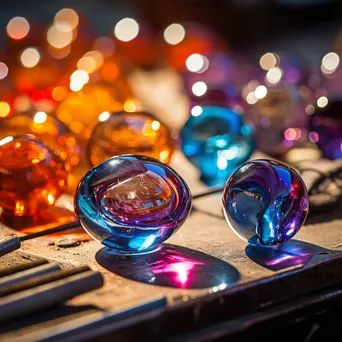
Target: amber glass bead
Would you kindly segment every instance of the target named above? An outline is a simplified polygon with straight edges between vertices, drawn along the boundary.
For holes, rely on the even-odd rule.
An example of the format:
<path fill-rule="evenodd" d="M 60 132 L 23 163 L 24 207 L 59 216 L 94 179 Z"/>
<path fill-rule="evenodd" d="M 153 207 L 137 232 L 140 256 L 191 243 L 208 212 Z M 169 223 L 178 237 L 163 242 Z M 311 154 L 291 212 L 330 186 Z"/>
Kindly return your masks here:
<path fill-rule="evenodd" d="M 119 112 L 103 117 L 103 121 L 98 124 L 95 128 L 88 145 L 88 152 L 90 163 L 96 165 L 114 156 L 126 154 L 136 154 L 148 156 L 155 158 L 167 163 L 169 162 L 174 150 L 174 141 L 168 128 L 162 123 L 151 115 L 143 112 L 128 113 L 124 112 Z"/>
<path fill-rule="evenodd" d="M 66 188 L 66 179 L 67 173 L 62 162 L 56 154 L 42 143 L 29 135 L 16 137 L 8 136 L 0 140 L 0 206 L 2 210 L 2 215 L 7 216 L 30 216 L 39 215 L 41 211 L 53 205 L 57 199 Z"/>
<path fill-rule="evenodd" d="M 105 112 L 117 111 L 122 109 L 120 102 L 115 99 L 112 88 L 107 87 L 102 85 L 89 83 L 84 86 L 80 91 L 74 92 L 70 92 L 66 98 L 61 102 L 56 111 L 56 115 L 63 123 L 67 125 L 70 130 L 75 133 L 86 139 L 90 137 L 92 131 L 98 120 L 99 115 Z"/>
<path fill-rule="evenodd" d="M 62 122 L 55 117 L 44 112 L 35 112 L 31 113 L 19 113 L 7 119 L 0 119 L 0 139 L 2 139 L 9 135 L 13 136 L 29 134 L 33 135 L 47 146 L 58 154 L 60 158 L 65 164 L 66 171 L 69 171 L 79 164 L 82 149 L 79 140 Z"/>

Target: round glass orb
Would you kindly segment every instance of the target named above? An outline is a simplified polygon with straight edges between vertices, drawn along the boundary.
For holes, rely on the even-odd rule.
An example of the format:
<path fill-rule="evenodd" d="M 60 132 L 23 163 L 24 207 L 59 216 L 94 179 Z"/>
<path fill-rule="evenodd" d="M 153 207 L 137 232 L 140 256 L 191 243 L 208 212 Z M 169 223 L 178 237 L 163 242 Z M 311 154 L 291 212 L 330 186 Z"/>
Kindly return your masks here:
<path fill-rule="evenodd" d="M 68 172 L 79 164 L 81 152 L 81 147 L 77 138 L 62 122 L 55 117 L 44 112 L 37 112 L 35 113 L 19 113 L 7 119 L 0 119 L 0 139 L 11 136 L 30 134 L 34 135 L 39 140 L 58 154 L 60 159 L 65 163 L 65 168 Z"/>
<path fill-rule="evenodd" d="M 100 115 L 104 112 L 118 111 L 122 109 L 122 105 L 116 101 L 113 93 L 113 89 L 102 85 L 89 83 L 80 90 L 75 92 L 70 92 L 66 98 L 60 103 L 56 111 L 56 116 L 73 132 L 86 139 L 90 137 L 93 129 L 97 122 Z"/>
<path fill-rule="evenodd" d="M 192 202 L 191 194 L 185 181 L 169 166 L 153 158 L 135 155 L 124 155 L 109 159 L 90 170 L 84 177 L 80 183 L 75 198 L 75 211 L 84 229 L 96 240 L 109 247 L 113 248 L 119 254 L 135 254 L 151 251 L 177 231 L 185 221 L 190 213 Z"/>
<path fill-rule="evenodd" d="M 232 230 L 242 239 L 250 243 L 265 246 L 269 246 L 278 245 L 292 238 L 299 230 L 305 221 L 308 213 L 308 207 L 309 203 L 307 190 L 303 181 L 297 172 L 284 164 L 270 160 L 252 160 L 241 166 L 229 179 L 226 184 L 223 195 L 223 208 L 226 219 Z"/>
<path fill-rule="evenodd" d="M 174 150 L 174 141 L 168 128 L 162 123 L 151 115 L 143 112 L 127 113 L 123 111 L 118 113 L 108 114 L 100 117 L 100 121 L 94 130 L 88 144 L 88 155 L 90 162 L 93 166 L 98 164 L 114 156 L 125 154 L 135 154 L 149 156 L 160 160 L 166 163 L 168 163 Z"/>
<path fill-rule="evenodd" d="M 66 180 L 67 174 L 63 162 L 59 159 L 58 155 L 32 136 L 27 135 L 25 136 L 8 136 L 0 140 L 0 206 L 2 209 L 2 215 L 7 216 L 30 216 L 39 215 L 41 211 L 53 205 L 57 199 L 66 188 Z"/>
<path fill-rule="evenodd" d="M 342 120 L 341 116 L 342 106 L 342 100 L 337 99 L 331 101 L 324 107 L 316 111 L 311 117 L 309 139 L 314 143 L 316 143 L 325 158 L 332 159 L 342 159 Z"/>
<path fill-rule="evenodd" d="M 207 185 L 224 184 L 232 172 L 249 158 L 254 150 L 254 131 L 252 126 L 240 115 L 236 112 L 224 107 L 208 106 L 197 106 L 195 111 L 192 109 L 192 115 L 188 120 L 181 131 L 182 146 L 182 150 L 186 157 L 198 168 L 201 173 L 201 178 Z"/>

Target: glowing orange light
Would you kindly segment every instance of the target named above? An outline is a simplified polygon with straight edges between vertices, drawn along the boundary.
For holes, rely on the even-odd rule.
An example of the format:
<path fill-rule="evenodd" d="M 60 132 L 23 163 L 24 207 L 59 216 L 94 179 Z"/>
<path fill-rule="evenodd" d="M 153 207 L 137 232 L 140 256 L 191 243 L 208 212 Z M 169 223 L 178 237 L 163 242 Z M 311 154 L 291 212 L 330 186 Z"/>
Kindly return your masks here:
<path fill-rule="evenodd" d="M 95 71 L 96 67 L 97 67 L 96 62 L 96 61 L 93 57 L 89 56 L 83 56 L 77 63 L 77 67 L 79 70 L 83 70 L 87 72 L 89 74 Z"/>
<path fill-rule="evenodd" d="M 116 63 L 105 63 L 101 69 L 101 74 L 104 80 L 108 81 L 109 82 L 114 81 L 118 78 L 119 74 L 119 69 Z"/>
<path fill-rule="evenodd" d="M 132 112 L 136 111 L 137 108 L 135 102 L 131 100 L 129 100 L 124 103 L 124 110 L 127 112 Z"/>
<path fill-rule="evenodd" d="M 30 29 L 30 26 L 28 22 L 25 18 L 21 17 L 15 17 L 11 19 L 7 25 L 7 28 L 6 28 L 8 36 L 13 39 L 18 40 L 22 39 L 26 37 Z"/>
<path fill-rule="evenodd" d="M 6 102 L 0 102 L 0 117 L 3 118 L 9 115 L 11 110 L 11 109 L 10 105 Z"/>
<path fill-rule="evenodd" d="M 53 205 L 55 201 L 54 197 L 50 194 L 47 196 L 47 200 L 50 205 Z"/>
<path fill-rule="evenodd" d="M 18 216 L 23 216 L 25 212 L 25 208 L 24 203 L 23 201 L 17 201 L 15 205 L 15 215 Z"/>
<path fill-rule="evenodd" d="M 67 88 L 62 86 L 57 86 L 59 87 L 54 88 L 52 92 L 52 96 L 55 101 L 59 102 L 65 99 L 68 93 L 68 92 Z"/>

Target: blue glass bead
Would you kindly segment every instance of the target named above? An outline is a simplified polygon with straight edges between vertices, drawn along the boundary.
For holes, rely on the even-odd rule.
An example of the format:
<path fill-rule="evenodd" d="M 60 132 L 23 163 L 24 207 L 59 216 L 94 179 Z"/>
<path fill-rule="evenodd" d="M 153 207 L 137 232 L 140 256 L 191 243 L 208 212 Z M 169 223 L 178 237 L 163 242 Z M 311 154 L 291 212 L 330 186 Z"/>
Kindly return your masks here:
<path fill-rule="evenodd" d="M 123 155 L 106 160 L 89 171 L 80 182 L 75 198 L 75 212 L 85 230 L 96 240 L 109 247 L 113 248 L 119 254 L 135 254 L 152 251 L 173 234 L 186 220 L 190 212 L 192 204 L 192 199 L 190 191 L 186 183 L 172 168 L 156 159 L 150 157 L 134 155 Z"/>
<path fill-rule="evenodd" d="M 254 149 L 254 129 L 243 117 L 236 112 L 225 107 L 211 106 L 198 106 L 193 114 L 188 120 L 181 131 L 182 147 L 183 152 L 190 162 L 194 164 L 201 172 L 201 178 L 207 185 L 224 184 L 232 172 L 249 158 Z"/>
<path fill-rule="evenodd" d="M 293 237 L 299 230 L 305 221 L 308 211 L 308 195 L 306 187 L 303 181 L 296 171 L 282 163 L 269 160 L 253 160 L 242 165 L 228 180 L 223 193 L 223 207 L 226 219 L 232 230 L 241 238 L 249 243 L 270 246 L 281 244 Z"/>

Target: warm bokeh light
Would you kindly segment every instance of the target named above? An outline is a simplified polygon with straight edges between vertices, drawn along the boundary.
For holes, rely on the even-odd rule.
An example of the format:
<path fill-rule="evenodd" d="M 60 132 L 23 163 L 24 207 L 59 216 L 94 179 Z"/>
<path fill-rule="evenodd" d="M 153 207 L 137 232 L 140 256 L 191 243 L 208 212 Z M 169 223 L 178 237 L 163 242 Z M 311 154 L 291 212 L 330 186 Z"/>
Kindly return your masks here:
<path fill-rule="evenodd" d="M 266 75 L 266 81 L 271 84 L 277 84 L 281 79 L 283 75 L 283 71 L 278 67 L 274 67 L 269 70 Z"/>
<path fill-rule="evenodd" d="M 40 59 L 40 54 L 38 50 L 36 48 L 30 47 L 31 48 L 26 48 L 21 54 L 20 59 L 21 63 L 27 68 L 32 68 L 36 66 L 39 63 Z"/>
<path fill-rule="evenodd" d="M 87 73 L 89 74 L 95 71 L 97 67 L 96 65 L 96 61 L 93 57 L 89 56 L 83 56 L 77 63 L 77 67 L 79 70 L 83 70 Z"/>
<path fill-rule="evenodd" d="M 108 82 L 110 82 L 115 81 L 118 77 L 120 72 L 118 67 L 116 63 L 112 62 L 109 62 L 104 64 L 100 71 L 103 79 Z"/>
<path fill-rule="evenodd" d="M 258 101 L 257 97 L 256 97 L 254 92 L 250 92 L 250 94 L 249 92 L 246 98 L 246 101 L 247 103 L 252 105 L 254 104 Z"/>
<path fill-rule="evenodd" d="M 0 80 L 5 79 L 8 74 L 8 68 L 6 64 L 2 62 L 0 62 Z"/>
<path fill-rule="evenodd" d="M 79 91 L 83 88 L 84 84 L 80 79 L 76 79 L 76 80 L 71 81 L 69 86 L 71 90 L 75 92 Z"/>
<path fill-rule="evenodd" d="M 70 80 L 72 82 L 81 82 L 84 86 L 84 84 L 88 83 L 89 79 L 89 77 L 88 73 L 84 70 L 77 70 L 71 75 Z"/>
<path fill-rule="evenodd" d="M 155 120 L 154 120 L 151 125 L 152 129 L 155 131 L 159 130 L 160 126 L 160 122 Z"/>
<path fill-rule="evenodd" d="M 191 72 L 201 73 L 207 70 L 209 65 L 209 63 L 208 59 L 204 56 L 200 54 L 193 54 L 189 56 L 186 61 L 186 65 L 187 69 Z"/>
<path fill-rule="evenodd" d="M 266 53 L 261 57 L 259 62 L 262 69 L 265 70 L 269 70 L 275 67 L 277 67 L 276 66 L 278 62 L 278 56 L 274 53 L 269 53 Z"/>
<path fill-rule="evenodd" d="M 124 110 L 127 112 L 135 112 L 137 109 L 136 103 L 132 100 L 127 100 L 124 104 Z"/>
<path fill-rule="evenodd" d="M 309 133 L 309 138 L 311 142 L 316 143 L 319 141 L 319 136 L 317 132 L 313 131 Z"/>
<path fill-rule="evenodd" d="M 94 59 L 96 65 L 96 69 L 100 68 L 103 64 L 104 62 L 104 58 L 103 54 L 99 51 L 95 50 L 93 50 L 86 53 L 85 53 L 84 57 L 90 57 Z"/>
<path fill-rule="evenodd" d="M 197 105 L 195 106 L 191 109 L 191 114 L 194 116 L 198 116 L 202 114 L 203 110 L 203 108 L 201 106 Z"/>
<path fill-rule="evenodd" d="M 340 62 L 340 58 L 339 55 L 333 52 L 330 52 L 323 57 L 321 67 L 322 72 L 326 74 L 330 74 L 334 72 L 337 68 Z"/>
<path fill-rule="evenodd" d="M 0 118 L 2 118 L 7 117 L 10 113 L 11 109 L 10 105 L 6 102 L 2 101 L 1 103 L 0 101 Z"/>
<path fill-rule="evenodd" d="M 52 96 L 55 101 L 59 102 L 63 100 L 64 100 L 68 93 L 68 89 L 66 87 L 62 86 L 57 86 L 59 87 L 55 87 L 52 92 Z"/>
<path fill-rule="evenodd" d="M 94 49 L 102 53 L 103 56 L 108 57 L 113 55 L 115 51 L 115 46 L 113 40 L 109 37 L 103 36 L 95 39 L 94 44 Z"/>
<path fill-rule="evenodd" d="M 47 40 L 49 44 L 55 48 L 60 49 L 64 48 L 71 44 L 73 37 L 73 33 L 71 28 L 68 30 L 65 29 L 63 30 L 60 29 L 60 26 L 54 25 L 49 28 L 49 29 L 47 33 Z"/>
<path fill-rule="evenodd" d="M 11 19 L 7 25 L 7 28 L 6 28 L 8 36 L 13 39 L 18 40 L 25 38 L 29 32 L 30 28 L 29 22 L 24 18 L 22 17 L 15 17 Z"/>
<path fill-rule="evenodd" d="M 197 96 L 202 96 L 206 93 L 207 89 L 207 86 L 205 82 L 200 81 L 193 84 L 192 89 L 193 94 Z"/>
<path fill-rule="evenodd" d="M 110 113 L 106 111 L 106 112 L 101 113 L 98 118 L 99 121 L 102 122 L 103 122 L 109 119 L 110 115 Z"/>
<path fill-rule="evenodd" d="M 325 107 L 328 103 L 328 98 L 324 96 L 320 97 L 317 101 L 317 106 L 321 108 Z"/>
<path fill-rule="evenodd" d="M 167 43 L 171 45 L 175 45 L 180 43 L 185 37 L 185 30 L 183 26 L 179 24 L 175 23 L 170 25 L 165 29 L 164 34 L 164 38 Z"/>
<path fill-rule="evenodd" d="M 137 37 L 137 36 L 139 32 L 139 25 L 137 21 L 131 18 L 124 18 L 117 23 L 114 29 L 114 33 L 116 38 L 121 41 L 126 42 L 130 41 Z"/>
<path fill-rule="evenodd" d="M 56 14 L 54 20 L 54 24 L 59 27 L 60 32 L 69 27 L 73 30 L 78 26 L 79 20 L 78 14 L 72 9 L 68 8 L 63 8 Z"/>
<path fill-rule="evenodd" d="M 265 97 L 267 94 L 267 88 L 265 86 L 261 85 L 259 86 L 255 89 L 254 94 L 257 99 L 261 99 Z"/>
<path fill-rule="evenodd" d="M 34 117 L 33 120 L 36 123 L 40 124 L 44 123 L 47 119 L 47 114 L 44 112 L 37 112 Z"/>

